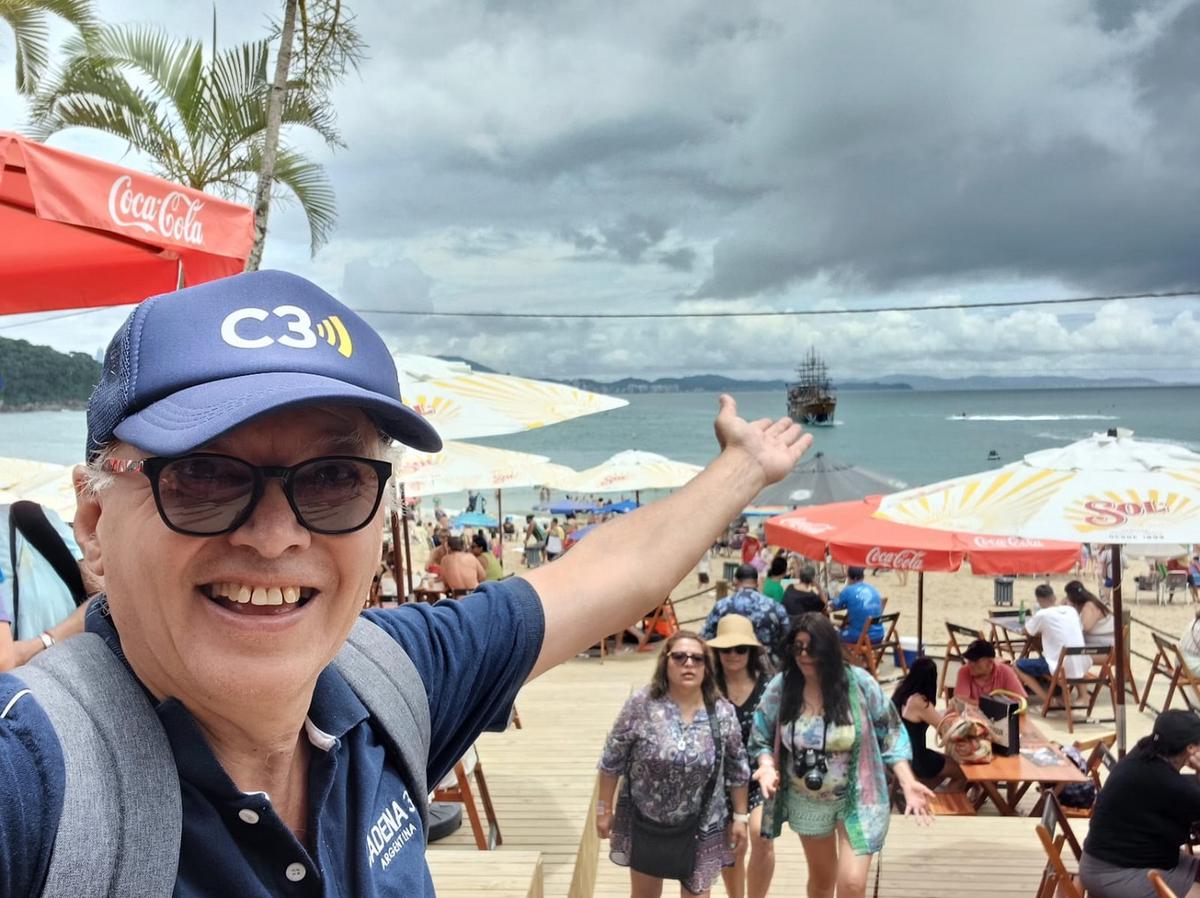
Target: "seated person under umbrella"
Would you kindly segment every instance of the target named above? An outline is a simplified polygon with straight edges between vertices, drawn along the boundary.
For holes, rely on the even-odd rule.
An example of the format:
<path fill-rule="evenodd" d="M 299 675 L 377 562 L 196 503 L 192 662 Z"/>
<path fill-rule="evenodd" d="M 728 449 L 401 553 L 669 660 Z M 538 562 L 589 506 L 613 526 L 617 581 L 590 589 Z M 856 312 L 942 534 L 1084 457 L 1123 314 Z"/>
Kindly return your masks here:
<path fill-rule="evenodd" d="M 847 610 L 847 617 L 841 636 L 844 642 L 853 643 L 858 641 L 864 628 L 870 619 L 878 617 L 883 613 L 882 599 L 878 591 L 871 585 L 864 582 L 865 570 L 861 567 L 852 566 L 847 569 L 848 583 L 832 602 L 831 607 L 834 611 Z M 883 639 L 884 633 L 882 623 L 870 626 L 870 641 L 876 643 Z"/>
<path fill-rule="evenodd" d="M 997 660 L 994 646 L 985 639 L 976 639 L 962 652 L 965 663 L 958 672 L 955 687 L 954 697 L 976 705 L 982 696 L 989 696 L 998 690 L 1010 692 L 1023 696 L 1028 694 L 1013 668 L 1006 663 Z"/>

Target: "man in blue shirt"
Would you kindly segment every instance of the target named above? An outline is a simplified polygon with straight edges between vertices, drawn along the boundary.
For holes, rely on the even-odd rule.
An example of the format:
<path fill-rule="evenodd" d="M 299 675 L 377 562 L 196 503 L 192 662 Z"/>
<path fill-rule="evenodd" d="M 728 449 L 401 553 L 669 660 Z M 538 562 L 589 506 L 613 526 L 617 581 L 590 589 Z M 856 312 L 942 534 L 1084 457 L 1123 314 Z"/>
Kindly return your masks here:
<path fill-rule="evenodd" d="M 434 894 L 424 857 L 424 834 L 406 773 L 386 749 L 373 716 L 332 661 L 359 617 L 379 556 L 392 439 L 429 452 L 441 448 L 433 428 L 401 402 L 388 346 L 356 314 L 307 281 L 281 272 L 255 272 L 189 288 L 139 304 L 113 340 L 88 411 L 87 466 L 77 469 L 76 534 L 88 568 L 105 579 L 106 595 L 88 611 L 87 626 L 151 699 L 178 771 L 183 820 L 174 895 L 288 895 L 421 896 Z M 715 426 L 722 452 L 699 476 L 667 498 L 599 529 L 562 559 L 459 600 L 366 613 L 408 655 L 429 701 L 427 783 L 438 783 L 490 722 L 504 720 L 521 685 L 648 612 L 690 571 L 696 560 L 755 494 L 790 471 L 810 441 L 791 421 L 746 423 L 724 396 Z M 62 821 L 67 762 L 47 712 L 16 670 L 0 684 L 0 895 L 37 896 L 45 883 Z M 157 808 L 159 795 L 147 794 L 137 804 Z M 735 824 L 733 838 L 744 842 L 744 824 Z M 72 769 L 73 783 L 95 771 Z"/>
<path fill-rule="evenodd" d="M 842 641 L 853 643 L 858 641 L 864 628 L 869 620 L 882 614 L 882 600 L 878 591 L 872 586 L 864 582 L 865 570 L 860 567 L 848 567 L 847 572 L 848 582 L 832 603 L 833 610 L 847 610 L 846 624 L 842 631 Z M 884 634 L 882 624 L 876 624 L 870 627 L 870 641 L 877 642 L 883 639 Z"/>

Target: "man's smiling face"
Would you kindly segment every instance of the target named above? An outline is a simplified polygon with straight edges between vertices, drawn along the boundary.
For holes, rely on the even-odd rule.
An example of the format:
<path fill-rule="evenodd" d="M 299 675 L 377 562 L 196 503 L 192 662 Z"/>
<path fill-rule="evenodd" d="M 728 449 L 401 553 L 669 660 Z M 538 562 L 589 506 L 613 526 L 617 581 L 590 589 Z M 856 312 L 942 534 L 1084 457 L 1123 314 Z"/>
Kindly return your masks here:
<path fill-rule="evenodd" d="M 367 596 L 380 549 L 383 506 L 363 529 L 343 535 L 314 534 L 299 523 L 277 478 L 268 480 L 262 497 L 250 518 L 238 530 L 217 536 L 199 537 L 172 532 L 161 519 L 147 477 L 124 473 L 93 496 L 81 496 L 77 528 L 90 563 L 103 574 L 111 610 L 126 655 L 141 680 L 159 697 L 173 696 L 188 704 L 218 706 L 233 711 L 240 702 L 252 706 L 285 690 L 308 689 L 340 648 Z M 344 407 L 316 407 L 280 412 L 243 425 L 203 447 L 203 451 L 229 455 L 259 466 L 289 466 L 321 455 L 379 456 L 382 448 L 375 429 L 363 411 Z M 121 446 L 120 458 L 144 458 L 134 447 Z"/>

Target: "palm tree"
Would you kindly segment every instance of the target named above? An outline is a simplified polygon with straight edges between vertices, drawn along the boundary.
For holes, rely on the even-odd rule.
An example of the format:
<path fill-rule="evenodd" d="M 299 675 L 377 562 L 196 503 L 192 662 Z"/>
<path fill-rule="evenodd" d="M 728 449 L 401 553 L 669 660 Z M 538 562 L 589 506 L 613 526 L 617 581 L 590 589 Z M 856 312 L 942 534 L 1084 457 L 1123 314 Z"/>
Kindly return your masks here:
<path fill-rule="evenodd" d="M 289 90 L 299 84 L 324 99 L 327 90 L 361 60 L 365 45 L 355 25 L 353 16 L 340 0 L 284 0 L 283 17 L 276 30 L 279 45 L 267 108 L 267 123 L 263 139 L 263 150 L 255 196 L 255 241 L 246 265 L 246 270 L 257 270 L 260 264 L 267 230 L 273 181 L 278 177 L 278 151 L 283 109 Z M 299 19 L 301 36 L 298 72 L 292 72 L 296 28 Z"/>
<path fill-rule="evenodd" d="M 0 18 L 10 26 L 14 36 L 16 81 L 17 88 L 21 93 L 30 94 L 37 88 L 37 82 L 47 67 L 48 57 L 48 15 L 54 15 L 76 26 L 81 34 L 88 35 L 94 30 L 96 24 L 92 13 L 90 0 L 0 0 Z"/>
<path fill-rule="evenodd" d="M 175 39 L 157 28 L 112 26 L 101 30 L 88 42 L 73 37 L 65 44 L 65 65 L 36 93 L 31 107 L 32 136 L 40 140 L 69 127 L 87 127 L 115 135 L 151 159 L 161 177 L 242 201 L 253 195 L 253 185 L 261 167 L 270 83 L 267 77 L 269 50 L 268 41 L 250 42 L 214 53 L 206 61 L 199 41 Z M 279 147 L 274 178 L 300 203 L 307 217 L 313 253 L 326 241 L 337 218 L 334 193 L 323 167 L 287 145 Z M 291 87 L 281 110 L 281 124 L 314 130 L 331 146 L 342 145 L 330 107 L 303 85 Z"/>

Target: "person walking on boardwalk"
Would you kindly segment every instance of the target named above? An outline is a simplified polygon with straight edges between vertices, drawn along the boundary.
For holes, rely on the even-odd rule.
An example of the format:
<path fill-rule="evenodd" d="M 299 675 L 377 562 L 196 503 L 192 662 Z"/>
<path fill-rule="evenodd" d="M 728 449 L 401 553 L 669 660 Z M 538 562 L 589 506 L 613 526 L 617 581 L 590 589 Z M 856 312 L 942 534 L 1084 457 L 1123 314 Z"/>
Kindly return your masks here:
<path fill-rule="evenodd" d="M 754 715 L 771 676 L 766 650 L 757 638 L 751 620 L 740 615 L 732 614 L 722 617 L 718 624 L 716 637 L 708 642 L 717 659 L 716 676 L 719 689 L 735 708 L 744 744 L 749 744 Z M 728 898 L 765 898 L 769 890 L 775 867 L 774 841 L 762 835 L 762 794 L 758 783 L 751 781 L 748 792 L 749 826 L 749 862 L 745 845 L 736 851 L 734 866 L 721 870 Z"/>
<path fill-rule="evenodd" d="M 608 736 L 599 766 L 600 780 L 596 825 L 600 837 L 610 840 L 610 859 L 631 869 L 631 898 L 658 898 L 665 878 L 681 882 L 681 894 L 706 895 L 722 867 L 733 865 L 734 853 L 744 849 L 747 837 L 747 790 L 749 770 L 735 708 L 719 694 L 711 653 L 697 634 L 680 630 L 665 641 L 650 686 L 637 692 L 626 702 Z M 613 804 L 619 779 L 621 783 L 620 800 Z"/>
<path fill-rule="evenodd" d="M 868 672 L 844 663 L 839 632 L 822 614 L 803 615 L 785 637 L 783 671 L 771 680 L 755 714 L 749 754 L 766 801 L 764 830 L 777 837 L 785 822 L 799 835 L 808 865 L 808 898 L 847 898 L 864 898 L 871 857 L 882 849 L 890 821 L 890 802 L 885 768 L 891 767 L 903 791 L 907 813 L 929 821 L 931 791 L 917 780 L 911 768 L 911 747 L 897 711 Z"/>

